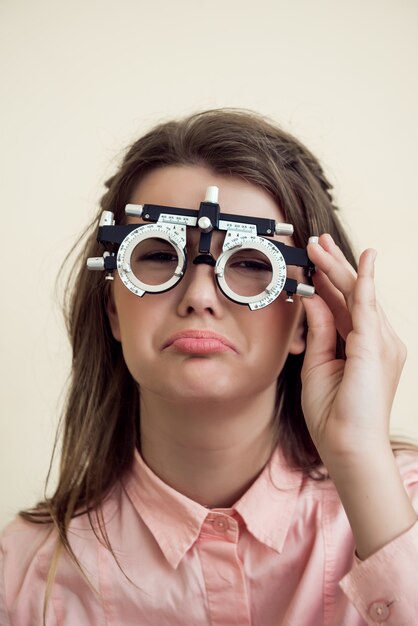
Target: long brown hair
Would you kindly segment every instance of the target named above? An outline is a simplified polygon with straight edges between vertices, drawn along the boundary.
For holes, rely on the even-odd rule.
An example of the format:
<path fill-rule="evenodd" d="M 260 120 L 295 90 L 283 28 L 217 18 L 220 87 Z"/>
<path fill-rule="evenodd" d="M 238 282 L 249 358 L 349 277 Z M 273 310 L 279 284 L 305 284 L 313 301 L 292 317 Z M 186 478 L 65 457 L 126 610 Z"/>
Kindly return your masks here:
<path fill-rule="evenodd" d="M 222 109 L 198 113 L 187 118 L 158 125 L 138 140 L 128 149 L 118 171 L 107 183 L 97 216 L 84 233 L 83 248 L 77 259 L 66 290 L 65 314 L 68 331 L 73 350 L 71 379 L 65 408 L 62 418 L 62 442 L 59 481 L 54 493 L 31 510 L 21 512 L 21 516 L 33 522 L 54 522 L 63 545 L 71 552 L 66 532 L 72 517 L 83 512 L 99 514 L 100 506 L 106 496 L 132 464 L 135 447 L 139 445 L 139 398 L 138 389 L 125 364 L 120 345 L 112 336 L 106 311 L 109 287 L 101 272 L 87 272 L 86 259 L 91 256 L 102 256 L 102 247 L 95 241 L 101 210 L 113 211 L 117 224 L 124 220 L 124 208 L 139 180 L 150 170 L 168 165 L 204 165 L 217 173 L 239 177 L 265 189 L 280 207 L 286 221 L 294 224 L 294 241 L 297 246 L 304 247 L 310 235 L 329 232 L 355 267 L 355 259 L 337 214 L 329 183 L 318 160 L 298 140 L 269 121 L 254 113 L 240 110 Z M 291 466 L 311 474 L 321 463 L 310 437 L 302 414 L 300 372 L 304 356 L 290 355 L 277 382 L 277 441 Z M 340 338 L 337 355 L 344 356 L 344 346 Z"/>

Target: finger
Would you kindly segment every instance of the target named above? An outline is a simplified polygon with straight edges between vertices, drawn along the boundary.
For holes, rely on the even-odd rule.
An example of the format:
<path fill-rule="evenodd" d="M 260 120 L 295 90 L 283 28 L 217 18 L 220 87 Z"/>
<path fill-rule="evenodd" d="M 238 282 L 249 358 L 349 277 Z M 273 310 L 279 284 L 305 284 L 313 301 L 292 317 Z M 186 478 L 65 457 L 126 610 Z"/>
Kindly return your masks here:
<path fill-rule="evenodd" d="M 360 256 L 359 263 L 358 274 L 351 297 L 351 312 L 354 331 L 364 334 L 369 334 L 374 331 L 380 330 L 382 326 L 381 319 L 376 300 L 376 293 L 374 279 L 374 269 L 377 252 L 372 249 L 367 249 Z"/>
<path fill-rule="evenodd" d="M 366 350 L 370 356 L 391 372 L 391 382 L 389 388 L 396 390 L 407 355 L 406 348 L 388 321 L 384 312 L 377 301 L 374 280 L 374 270 L 377 251 L 370 249 L 364 251 L 360 257 L 358 277 L 353 294 L 352 318 L 354 331 L 347 342 L 346 349 L 347 357 L 363 354 Z"/>
<path fill-rule="evenodd" d="M 341 249 L 335 242 L 332 236 L 328 233 L 324 233 L 320 238 L 320 242 L 323 248 L 331 254 L 342 261 L 342 262 L 346 264 L 347 268 L 351 270 L 355 273 L 354 269 L 349 262 L 345 256 Z"/>
<path fill-rule="evenodd" d="M 336 327 L 340 335 L 345 339 L 352 329 L 352 322 L 351 315 L 348 309 L 344 295 L 333 285 L 325 273 L 318 269 L 317 269 L 313 277 L 313 281 L 316 291 L 327 304 L 333 315 Z"/>
<path fill-rule="evenodd" d="M 392 361 L 394 364 L 394 369 L 399 372 L 396 384 L 399 382 L 399 378 L 406 361 L 407 355 L 407 350 L 405 345 L 392 327 L 378 301 L 376 307 L 381 329 L 381 335 L 386 347 L 386 353 L 391 355 Z"/>
<path fill-rule="evenodd" d="M 347 301 L 353 289 L 356 278 L 356 272 L 345 257 L 340 249 L 335 243 L 329 234 L 323 234 L 319 239 L 317 243 L 309 242 L 307 249 L 309 257 L 318 269 L 325 273 L 331 282 L 344 296 Z"/>
<path fill-rule="evenodd" d="M 305 310 L 308 328 L 306 349 L 302 371 L 304 375 L 314 368 L 335 359 L 336 347 L 336 329 L 333 314 L 327 305 L 318 294 L 310 298 L 301 298 Z"/>

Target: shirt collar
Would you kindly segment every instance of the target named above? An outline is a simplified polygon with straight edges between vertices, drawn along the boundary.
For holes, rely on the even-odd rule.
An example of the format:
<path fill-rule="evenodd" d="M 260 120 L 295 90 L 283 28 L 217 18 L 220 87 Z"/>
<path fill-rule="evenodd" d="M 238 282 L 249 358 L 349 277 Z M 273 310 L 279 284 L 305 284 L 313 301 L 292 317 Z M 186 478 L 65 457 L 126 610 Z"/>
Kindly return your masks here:
<path fill-rule="evenodd" d="M 175 568 L 198 538 L 203 524 L 210 510 L 173 489 L 156 476 L 136 451 L 132 469 L 124 481 L 126 491 L 135 508 L 154 537 L 168 562 Z M 259 541 L 278 552 L 282 551 L 302 483 L 302 473 L 289 468 L 277 448 L 256 480 L 231 509 L 241 516 L 249 532 Z"/>

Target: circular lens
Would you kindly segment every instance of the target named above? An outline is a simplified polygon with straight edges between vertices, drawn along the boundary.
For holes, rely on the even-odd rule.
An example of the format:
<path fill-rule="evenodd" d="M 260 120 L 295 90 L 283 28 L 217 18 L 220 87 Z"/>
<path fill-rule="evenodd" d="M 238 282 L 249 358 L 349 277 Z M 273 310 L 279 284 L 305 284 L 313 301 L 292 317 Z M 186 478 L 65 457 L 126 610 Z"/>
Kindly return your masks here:
<path fill-rule="evenodd" d="M 168 241 L 160 238 L 146 238 L 136 245 L 131 254 L 130 263 L 131 269 L 136 278 L 142 283 L 149 285 L 159 285 L 165 283 L 171 279 L 174 274 L 179 262 L 176 250 Z"/>
<path fill-rule="evenodd" d="M 251 248 L 240 248 L 238 251 L 230 256 L 225 266 L 224 275 L 225 281 L 230 289 L 235 293 L 241 296 L 250 297 L 255 296 L 263 292 L 270 283 L 272 279 L 273 272 L 271 263 L 269 259 L 264 253 L 257 249 Z"/>

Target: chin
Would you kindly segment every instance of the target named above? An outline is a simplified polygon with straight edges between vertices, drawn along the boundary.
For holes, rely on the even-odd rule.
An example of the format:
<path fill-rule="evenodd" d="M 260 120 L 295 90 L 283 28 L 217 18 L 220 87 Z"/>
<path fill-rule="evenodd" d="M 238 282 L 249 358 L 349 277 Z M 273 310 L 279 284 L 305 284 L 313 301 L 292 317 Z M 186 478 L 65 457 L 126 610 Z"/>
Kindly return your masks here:
<path fill-rule="evenodd" d="M 181 378 L 176 379 L 175 389 L 175 393 L 185 398 L 192 398 L 204 400 L 226 399 L 233 394 L 233 382 L 229 376 L 222 375 L 219 371 L 219 367 L 215 372 L 208 371 L 208 368 L 203 368 L 203 371 L 196 371 L 189 375 L 182 373 Z"/>
<path fill-rule="evenodd" d="M 236 371 L 228 368 L 219 367 L 219 364 L 204 362 L 202 364 L 202 359 L 193 359 L 188 362 L 186 367 L 178 367 L 175 372 L 171 372 L 164 376 L 164 380 L 160 386 L 160 394 L 164 395 L 174 401 L 179 400 L 186 400 L 204 402 L 227 402 L 241 397 L 245 389 L 245 382 L 238 376 Z"/>

